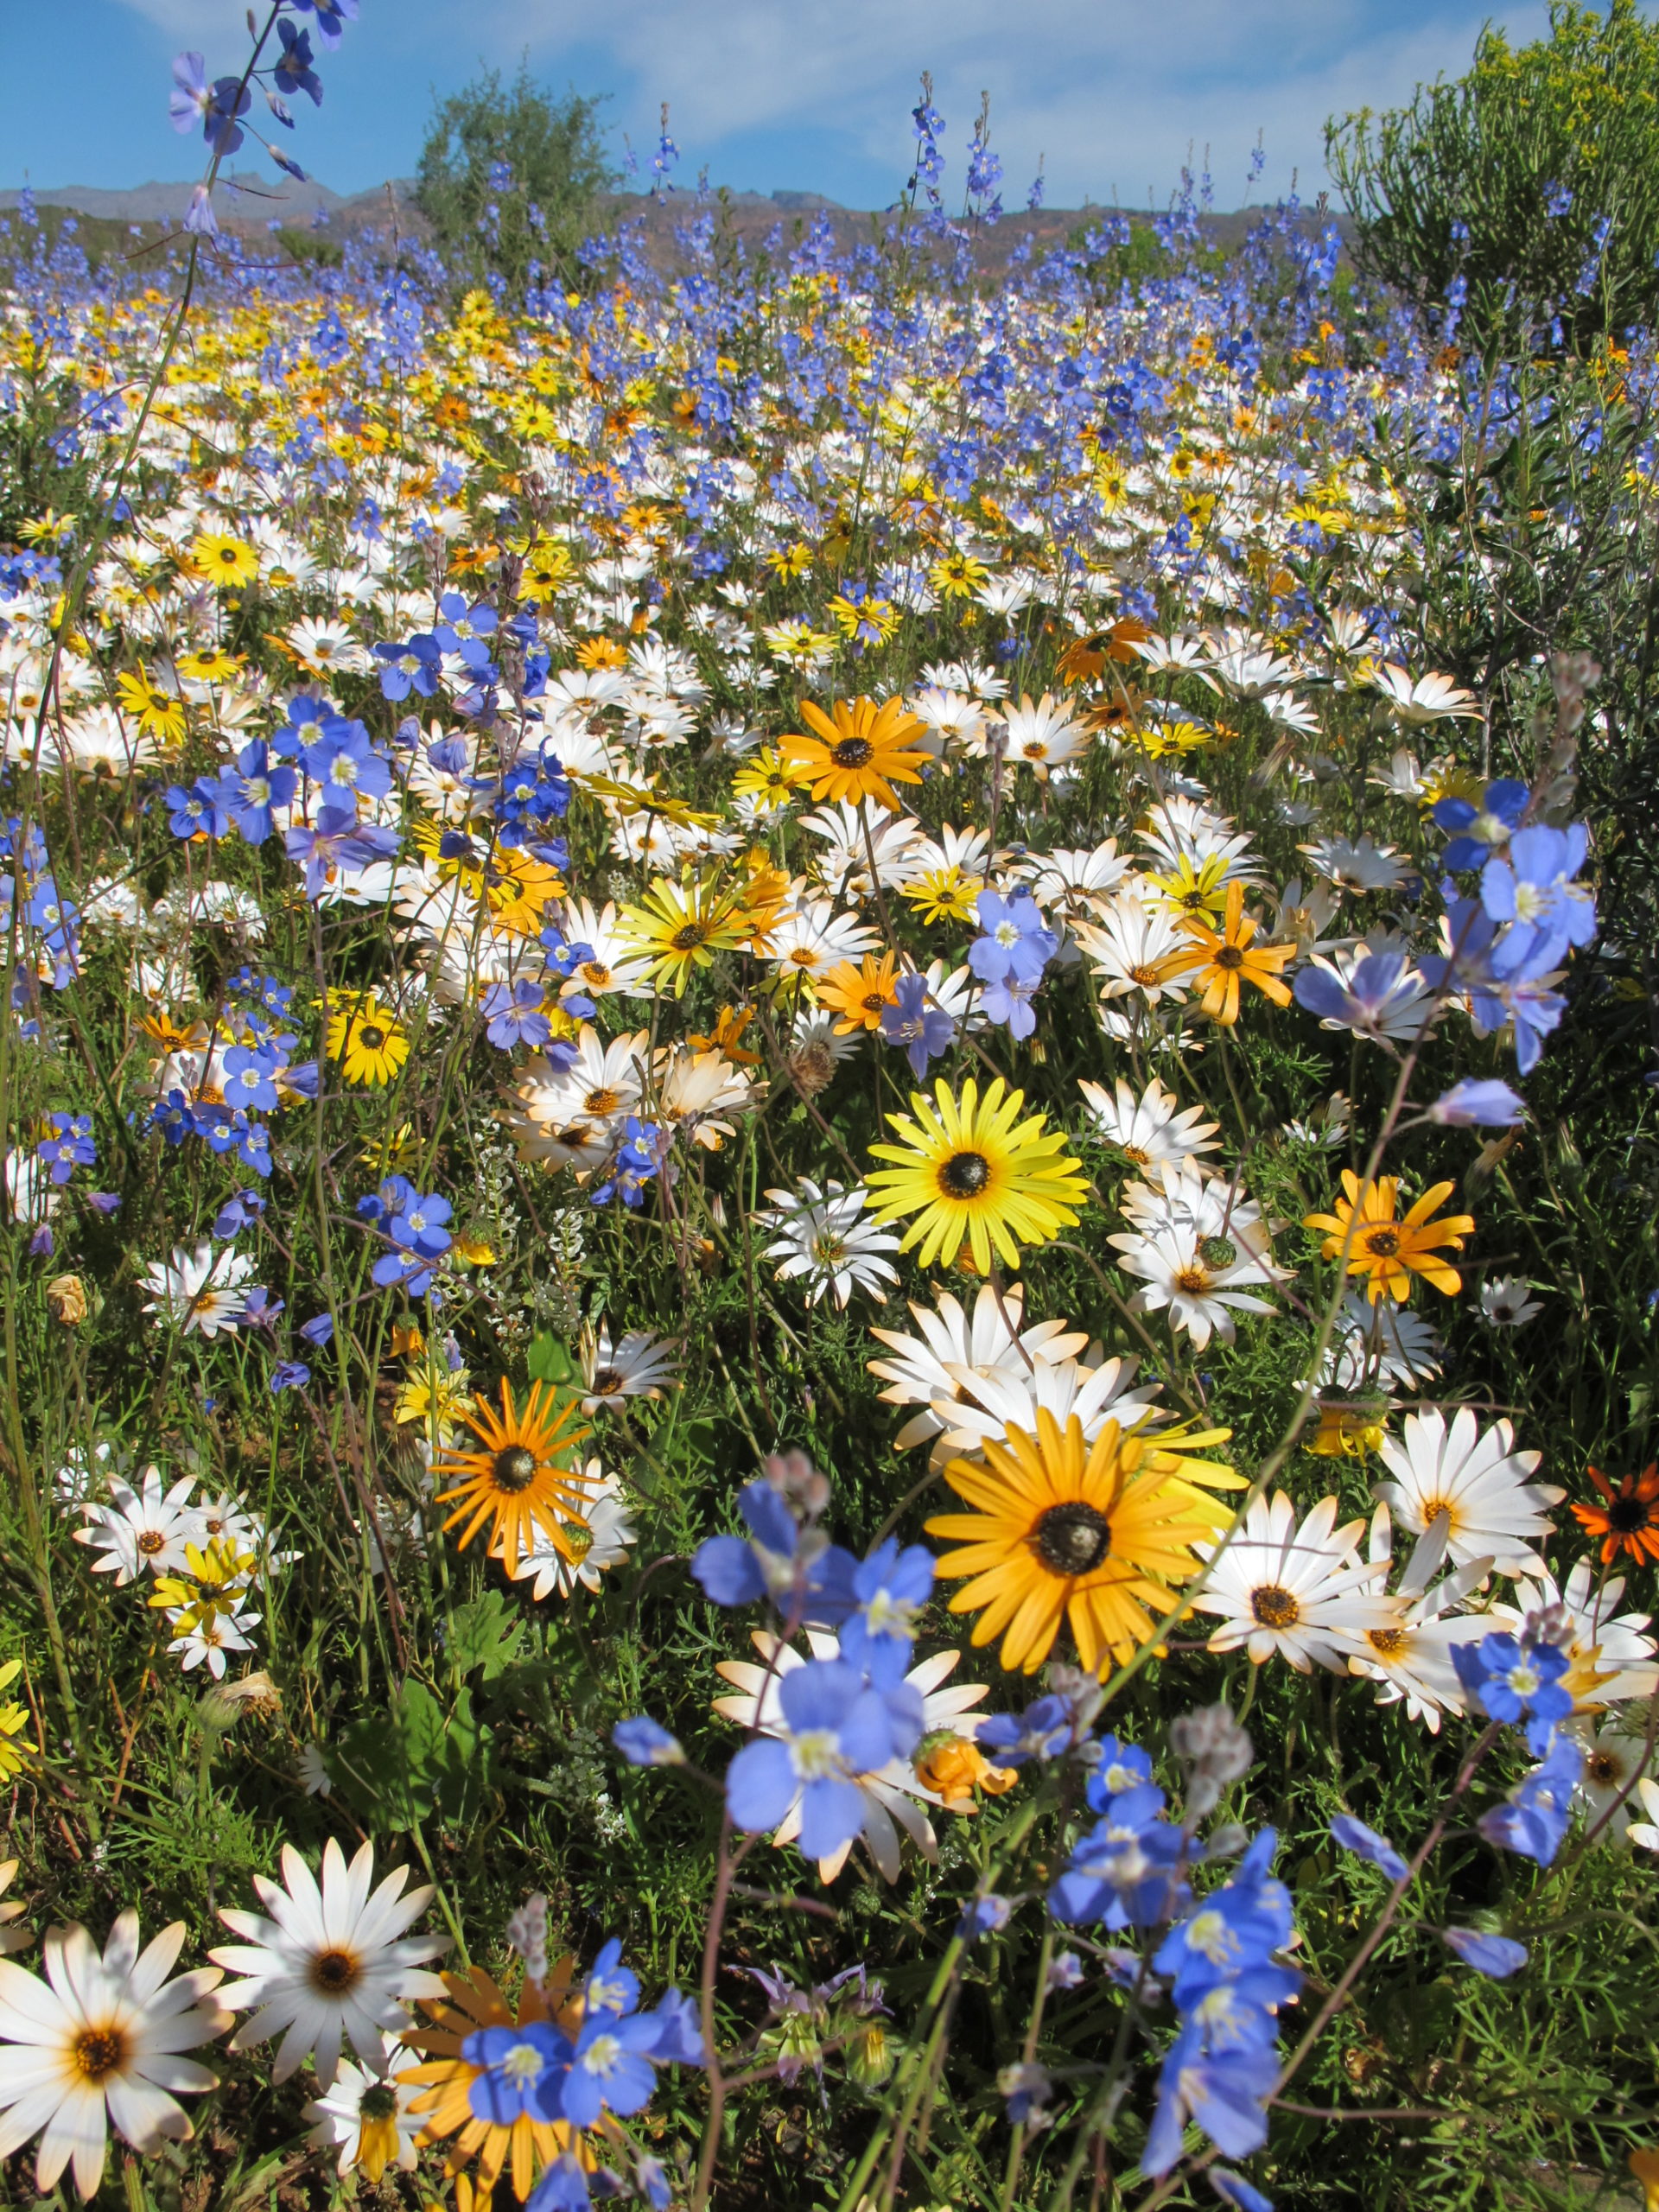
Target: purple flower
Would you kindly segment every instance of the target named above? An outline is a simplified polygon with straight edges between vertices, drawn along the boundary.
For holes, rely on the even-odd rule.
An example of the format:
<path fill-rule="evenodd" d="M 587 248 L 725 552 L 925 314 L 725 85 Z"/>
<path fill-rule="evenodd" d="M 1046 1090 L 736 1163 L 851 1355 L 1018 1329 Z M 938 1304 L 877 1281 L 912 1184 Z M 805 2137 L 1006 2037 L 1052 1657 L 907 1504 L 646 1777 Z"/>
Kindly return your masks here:
<path fill-rule="evenodd" d="M 1448 1928 L 1440 1931 L 1446 1945 L 1468 1965 L 1491 1979 L 1508 1979 L 1527 1964 L 1529 1954 L 1524 1945 L 1511 1939 L 1462 1928 Z"/>
<path fill-rule="evenodd" d="M 1013 1907 L 1008 1898 L 989 1892 L 976 1896 L 969 1902 L 958 1923 L 958 1932 L 965 1941 L 970 1942 L 1002 1930 L 1012 1916 Z"/>
<path fill-rule="evenodd" d="M 171 66 L 175 88 L 169 97 L 168 111 L 173 128 L 181 135 L 190 133 L 200 122 L 205 124 L 212 103 L 212 92 L 205 75 L 205 58 L 200 52 L 188 51 L 176 55 Z"/>
<path fill-rule="evenodd" d="M 1236 2212 L 1274 2212 L 1273 2201 L 1242 2176 L 1224 2168 L 1211 2168 L 1207 2177 L 1214 2192 L 1224 2202 L 1236 2208 Z"/>
<path fill-rule="evenodd" d="M 912 975 L 902 977 L 896 985 L 894 1002 L 884 1008 L 880 1020 L 881 1033 L 887 1043 L 905 1048 L 912 1073 L 918 1079 L 925 1076 L 929 1063 L 945 1051 L 957 1034 L 957 1025 L 951 1016 L 937 1007 L 927 1007 L 928 988 L 925 977 Z"/>
<path fill-rule="evenodd" d="M 271 1047 L 252 1049 L 238 1045 L 226 1052 L 223 1063 L 223 1090 L 226 1103 L 235 1108 L 270 1111 L 276 1109 L 281 1101 L 273 1078 L 282 1070 L 282 1056 Z"/>
<path fill-rule="evenodd" d="M 322 87 L 312 65 L 314 57 L 308 33 L 284 19 L 279 19 L 277 28 L 283 51 L 274 67 L 275 83 L 283 95 L 303 91 L 320 106 L 322 98 Z"/>
<path fill-rule="evenodd" d="M 1428 1118 L 1444 1127 L 1493 1128 L 1516 1126 L 1525 1118 L 1525 1103 L 1510 1086 L 1497 1079 L 1464 1078 L 1443 1094 L 1427 1110 Z"/>
<path fill-rule="evenodd" d="M 1408 1864 L 1388 1840 L 1370 1827 L 1350 1815 L 1341 1814 L 1332 1820 L 1329 1832 L 1338 1845 L 1378 1867 L 1392 1883 L 1406 1880 L 1409 1872 Z"/>
<path fill-rule="evenodd" d="M 976 1732 L 977 1743 L 995 1753 L 1000 1764 L 1016 1768 L 1032 1759 L 1046 1760 L 1061 1755 L 1071 1747 L 1074 1739 L 1073 1717 L 1067 1701 L 1057 1695 L 1045 1695 L 1020 1714 L 993 1715 L 979 1719 Z"/>
<path fill-rule="evenodd" d="M 315 1348 L 322 1350 L 331 1340 L 335 1328 L 331 1314 L 324 1313 L 315 1317 L 299 1328 L 298 1334 Z"/>

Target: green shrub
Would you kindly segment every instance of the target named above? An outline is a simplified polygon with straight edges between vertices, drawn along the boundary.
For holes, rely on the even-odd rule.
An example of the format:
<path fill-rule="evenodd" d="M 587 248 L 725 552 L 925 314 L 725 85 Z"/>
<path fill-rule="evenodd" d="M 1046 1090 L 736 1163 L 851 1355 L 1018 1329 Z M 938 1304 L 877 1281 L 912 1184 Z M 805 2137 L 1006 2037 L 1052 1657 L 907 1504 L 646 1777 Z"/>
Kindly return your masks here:
<path fill-rule="evenodd" d="M 509 86 L 492 70 L 436 105 L 419 160 L 414 202 L 433 226 L 435 243 L 457 274 L 475 281 L 494 277 L 514 302 L 522 298 L 535 263 L 569 281 L 574 276 L 573 251 L 594 222 L 598 196 L 616 180 L 605 158 L 597 118 L 601 99 L 571 92 L 557 102 L 533 82 L 523 64 Z"/>
<path fill-rule="evenodd" d="M 1398 289 L 1424 308 L 1446 305 L 1459 276 L 1468 287 L 1462 327 L 1481 346 L 1560 315 L 1562 342 L 1582 345 L 1601 332 L 1652 321 L 1659 296 L 1659 29 L 1638 14 L 1634 0 L 1613 0 L 1605 16 L 1566 0 L 1554 0 L 1548 38 L 1515 49 L 1500 29 L 1483 30 L 1467 76 L 1420 87 L 1408 106 L 1375 116 L 1368 108 L 1326 124 L 1326 159 L 1356 223 L 1355 257 L 1363 271 Z"/>

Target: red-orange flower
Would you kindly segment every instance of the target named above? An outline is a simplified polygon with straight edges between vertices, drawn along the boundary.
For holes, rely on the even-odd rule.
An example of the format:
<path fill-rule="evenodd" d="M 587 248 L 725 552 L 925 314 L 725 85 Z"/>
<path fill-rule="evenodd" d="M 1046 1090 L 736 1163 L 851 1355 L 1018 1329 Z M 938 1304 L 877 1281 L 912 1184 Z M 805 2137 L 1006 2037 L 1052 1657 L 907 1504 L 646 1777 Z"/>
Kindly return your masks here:
<path fill-rule="evenodd" d="M 1604 1563 L 1611 1563 L 1622 1552 L 1634 1562 L 1659 1561 L 1659 1462 L 1653 1462 L 1639 1476 L 1625 1475 L 1617 1491 L 1601 1471 L 1592 1465 L 1586 1470 L 1605 1502 L 1603 1505 L 1573 1505 L 1571 1510 L 1582 1526 L 1593 1535 L 1601 1536 L 1600 1557 Z"/>

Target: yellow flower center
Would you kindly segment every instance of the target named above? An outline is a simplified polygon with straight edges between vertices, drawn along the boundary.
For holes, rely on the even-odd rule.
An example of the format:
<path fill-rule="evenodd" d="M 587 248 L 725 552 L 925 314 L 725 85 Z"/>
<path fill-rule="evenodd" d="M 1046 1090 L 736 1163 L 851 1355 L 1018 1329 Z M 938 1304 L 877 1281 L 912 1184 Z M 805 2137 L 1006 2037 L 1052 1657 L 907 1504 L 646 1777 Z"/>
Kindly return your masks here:
<path fill-rule="evenodd" d="M 76 2071 L 88 2082 L 99 2083 L 122 2067 L 127 2056 L 126 2037 L 118 2028 L 86 2028 L 75 2038 L 72 2047 L 72 2060 Z"/>
<path fill-rule="evenodd" d="M 1278 1586 L 1268 1586 L 1254 1590 L 1251 1599 L 1252 1611 L 1257 1623 L 1272 1630 L 1282 1630 L 1293 1626 L 1300 1619 L 1300 1610 L 1297 1600 L 1291 1592 Z"/>
<path fill-rule="evenodd" d="M 1408 1641 L 1407 1630 L 1396 1626 L 1368 1630 L 1368 1641 L 1379 1656 L 1387 1658 L 1396 1657 L 1405 1648 Z"/>

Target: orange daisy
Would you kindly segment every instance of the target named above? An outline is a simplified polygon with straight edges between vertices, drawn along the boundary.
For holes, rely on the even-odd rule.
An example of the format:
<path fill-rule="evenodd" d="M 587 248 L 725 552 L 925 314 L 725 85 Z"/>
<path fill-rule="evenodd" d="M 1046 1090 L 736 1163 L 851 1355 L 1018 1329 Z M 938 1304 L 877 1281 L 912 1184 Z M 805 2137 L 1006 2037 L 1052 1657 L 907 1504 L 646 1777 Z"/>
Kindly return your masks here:
<path fill-rule="evenodd" d="M 1600 1557 L 1603 1564 L 1610 1564 L 1623 1553 L 1634 1563 L 1659 1561 L 1659 1462 L 1650 1463 L 1639 1477 L 1626 1474 L 1616 1492 L 1607 1478 L 1592 1465 L 1586 1471 L 1605 1502 L 1603 1505 L 1572 1504 L 1571 1511 L 1587 1532 L 1601 1537 Z"/>
<path fill-rule="evenodd" d="M 899 802 L 892 787 L 893 781 L 918 785 L 931 755 L 907 748 L 909 740 L 924 734 L 926 727 L 894 696 L 880 706 L 862 695 L 855 701 L 836 701 L 832 708 L 833 720 L 811 702 L 803 702 L 801 712 L 813 734 L 790 733 L 779 738 L 779 749 L 785 759 L 800 761 L 810 772 L 812 798 L 858 803 L 873 798 L 890 811 L 898 811 Z"/>
<path fill-rule="evenodd" d="M 510 1383 L 502 1381 L 500 1416 L 486 1401 L 461 1416 L 484 1448 L 442 1452 L 433 1464 L 435 1478 L 452 1478 L 452 1487 L 439 1492 L 437 1502 L 461 1501 L 442 1525 L 447 1529 L 463 1519 L 467 1524 L 457 1541 L 464 1548 L 487 1520 L 490 1525 L 487 1550 L 503 1558 L 512 1573 L 533 1548 L 538 1528 L 563 1557 L 576 1557 L 563 1523 L 585 1524 L 590 1499 L 581 1474 L 569 1464 L 569 1457 L 592 1432 L 587 1425 L 571 1426 L 577 1410 L 575 1400 L 560 1408 L 551 1386 L 534 1383 L 522 1410 L 515 1408 Z"/>
<path fill-rule="evenodd" d="M 1336 1258 L 1347 1248 L 1346 1274 L 1367 1276 L 1367 1296 L 1374 1305 L 1384 1295 L 1402 1303 L 1411 1296 L 1413 1272 L 1420 1274 L 1445 1294 L 1455 1296 L 1462 1287 L 1460 1274 L 1438 1252 L 1446 1245 L 1459 1250 L 1476 1225 L 1472 1217 L 1459 1215 L 1429 1218 L 1454 1190 L 1451 1180 L 1436 1183 L 1400 1218 L 1396 1218 L 1399 1178 L 1385 1175 L 1362 1188 L 1357 1176 L 1345 1169 L 1341 1176 L 1344 1196 L 1336 1201 L 1334 1213 L 1306 1216 L 1303 1226 L 1325 1232 L 1320 1255 Z"/>
<path fill-rule="evenodd" d="M 1204 987 L 1202 1010 L 1220 1024 L 1231 1027 L 1238 1018 L 1242 983 L 1251 983 L 1278 1005 L 1289 1005 L 1293 994 L 1281 979 L 1280 970 L 1294 957 L 1294 945 L 1258 945 L 1252 943 L 1258 924 L 1243 914 L 1243 885 L 1236 880 L 1228 887 L 1224 922 L 1218 930 L 1200 912 L 1184 915 L 1181 925 L 1194 943 L 1166 956 L 1160 963 L 1160 981 L 1194 973 Z"/>
<path fill-rule="evenodd" d="M 836 1035 L 879 1031 L 885 1010 L 896 1003 L 897 956 L 885 952 L 878 962 L 873 955 L 864 955 L 861 969 L 844 962 L 829 969 L 817 985 L 817 996 L 825 1007 L 841 1016 L 835 1026 Z"/>

